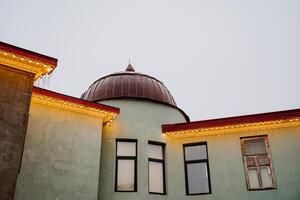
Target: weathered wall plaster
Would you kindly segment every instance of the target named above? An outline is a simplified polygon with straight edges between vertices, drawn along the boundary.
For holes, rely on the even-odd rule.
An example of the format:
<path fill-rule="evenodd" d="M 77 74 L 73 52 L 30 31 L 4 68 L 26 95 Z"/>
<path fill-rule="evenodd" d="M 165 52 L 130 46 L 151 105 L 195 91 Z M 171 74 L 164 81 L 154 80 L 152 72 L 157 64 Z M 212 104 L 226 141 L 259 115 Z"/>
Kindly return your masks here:
<path fill-rule="evenodd" d="M 26 133 L 30 100 L 34 77 L 34 74 L 29 73 L 1 65 L 0 66 L 0 200 L 12 200 L 14 196 L 15 186 L 21 160 L 24 142 Z"/>
<path fill-rule="evenodd" d="M 102 127 L 102 121 L 101 119 L 69 111 L 59 109 L 35 103 L 32 103 L 30 109 L 29 123 L 20 173 L 17 181 L 16 200 L 97 200 L 99 172 L 100 154 Z"/>

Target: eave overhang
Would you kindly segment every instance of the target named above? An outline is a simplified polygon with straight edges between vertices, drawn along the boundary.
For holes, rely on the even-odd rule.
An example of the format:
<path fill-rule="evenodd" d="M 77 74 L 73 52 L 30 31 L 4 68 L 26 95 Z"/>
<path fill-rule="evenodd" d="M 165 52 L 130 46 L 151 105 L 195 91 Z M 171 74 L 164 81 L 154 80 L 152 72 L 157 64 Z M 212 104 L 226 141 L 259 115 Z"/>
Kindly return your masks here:
<path fill-rule="evenodd" d="M 14 68 L 34 74 L 36 80 L 41 77 L 52 72 L 56 67 L 57 65 L 57 59 L 37 53 L 18 47 L 5 43 L 0 41 L 0 64 L 10 67 Z"/>
<path fill-rule="evenodd" d="M 33 88 L 32 97 L 32 102 L 61 109 L 91 116 L 96 117 L 103 119 L 103 123 L 106 123 L 111 121 L 120 113 L 120 109 L 115 107 L 105 105 L 91 102 L 77 98 L 62 94 L 44 89 L 35 87 Z"/>
<path fill-rule="evenodd" d="M 262 130 L 284 128 L 289 127 L 300 126 L 300 109 L 293 109 L 295 110 L 290 110 L 274 112 L 257 114 L 241 116 L 232 117 L 216 119 L 197 121 L 187 123 L 169 124 L 162 125 L 162 132 L 169 136 L 181 137 L 200 136 L 217 135 L 222 134 Z"/>

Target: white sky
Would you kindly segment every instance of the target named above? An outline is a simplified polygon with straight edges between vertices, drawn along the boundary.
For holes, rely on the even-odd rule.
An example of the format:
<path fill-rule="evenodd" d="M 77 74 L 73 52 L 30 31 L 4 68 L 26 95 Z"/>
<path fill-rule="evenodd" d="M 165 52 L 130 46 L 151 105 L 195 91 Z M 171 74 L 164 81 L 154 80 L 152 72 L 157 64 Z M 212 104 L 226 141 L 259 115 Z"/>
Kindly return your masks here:
<path fill-rule="evenodd" d="M 285 0 L 280 1 L 274 0 L 225 0 L 221 1 L 207 0 L 97 0 L 68 1 L 58 0 L 50 0 L 46 1 L 36 0 L 0 0 L 0 40 L 15 45 L 60 59 L 59 63 L 49 82 L 42 86 L 51 90 L 78 97 L 84 92 L 93 81 L 103 76 L 126 68 L 129 58 L 137 71 L 153 76 L 162 81 L 172 93 L 179 107 L 183 109 L 193 120 L 199 120 L 282 110 L 300 108 L 300 0 Z"/>

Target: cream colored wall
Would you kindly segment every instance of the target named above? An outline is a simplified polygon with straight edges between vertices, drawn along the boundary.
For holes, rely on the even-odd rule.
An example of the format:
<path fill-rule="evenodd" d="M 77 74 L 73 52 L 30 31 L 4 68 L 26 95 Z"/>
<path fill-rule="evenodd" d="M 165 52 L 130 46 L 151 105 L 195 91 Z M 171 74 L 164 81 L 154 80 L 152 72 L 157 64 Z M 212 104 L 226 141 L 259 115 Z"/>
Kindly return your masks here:
<path fill-rule="evenodd" d="M 18 177 L 15 200 L 96 200 L 98 191 L 99 168 L 102 126 L 102 121 L 101 119 L 73 112 L 42 105 L 35 103 L 31 103 L 28 127 L 20 173 Z"/>

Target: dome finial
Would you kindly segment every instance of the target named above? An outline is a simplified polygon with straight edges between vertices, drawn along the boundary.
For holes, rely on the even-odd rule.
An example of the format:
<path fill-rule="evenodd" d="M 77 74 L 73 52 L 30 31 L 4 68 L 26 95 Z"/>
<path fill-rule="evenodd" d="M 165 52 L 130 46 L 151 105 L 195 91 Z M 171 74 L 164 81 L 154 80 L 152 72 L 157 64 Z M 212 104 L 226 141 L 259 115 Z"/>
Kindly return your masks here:
<path fill-rule="evenodd" d="M 129 58 L 129 63 L 125 71 L 128 71 L 135 72 L 134 68 L 133 67 L 130 63 L 130 59 Z"/>

